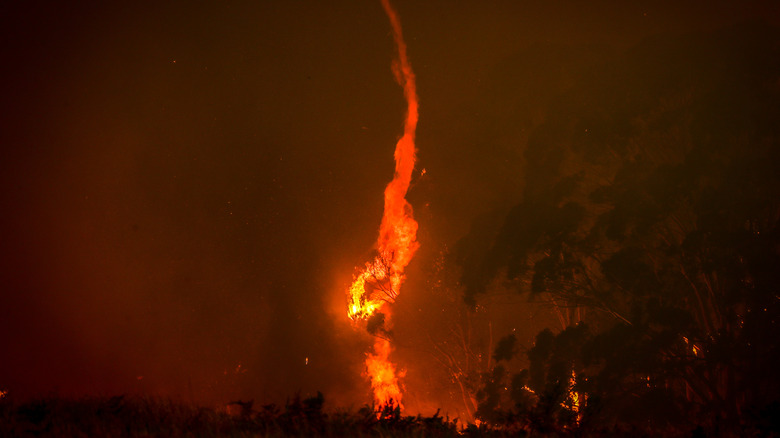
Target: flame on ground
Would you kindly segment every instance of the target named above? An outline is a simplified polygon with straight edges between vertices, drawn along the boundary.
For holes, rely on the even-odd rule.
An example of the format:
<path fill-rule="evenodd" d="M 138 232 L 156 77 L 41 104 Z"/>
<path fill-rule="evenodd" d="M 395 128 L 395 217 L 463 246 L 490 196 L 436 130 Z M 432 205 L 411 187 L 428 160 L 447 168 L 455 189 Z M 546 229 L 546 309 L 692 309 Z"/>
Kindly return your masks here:
<path fill-rule="evenodd" d="M 367 353 L 366 364 L 367 372 L 370 378 L 375 400 L 382 405 L 387 405 L 391 403 L 402 407 L 401 400 L 401 389 L 399 385 L 398 378 L 404 375 L 403 371 L 397 373 L 396 366 L 389 359 L 389 355 L 392 350 L 392 347 L 387 339 L 381 338 L 376 338 L 373 353 Z"/>
<path fill-rule="evenodd" d="M 576 382 L 576 373 L 572 369 L 569 381 L 568 397 L 569 395 L 570 408 L 576 415 L 576 423 L 579 424 L 582 418 L 582 409 L 584 406 L 587 399 L 587 394 L 577 392 L 575 388 Z"/>
<path fill-rule="evenodd" d="M 398 16 L 388 0 L 382 0 L 382 5 L 390 21 L 398 54 L 393 66 L 396 79 L 403 88 L 407 106 L 403 135 L 397 142 L 394 155 L 395 161 L 394 179 L 387 185 L 384 194 L 384 212 L 376 245 L 379 254 L 373 261 L 366 263 L 365 269 L 356 276 L 349 290 L 348 317 L 354 320 L 365 320 L 387 303 L 394 303 L 404 279 L 404 270 L 411 260 L 419 246 L 416 238 L 418 223 L 413 219 L 412 208 L 405 197 L 409 188 L 415 163 L 415 134 L 418 117 L 418 105 L 414 73 L 409 62 Z M 367 371 L 373 387 L 375 402 L 380 405 L 386 405 L 392 402 L 400 406 L 401 394 L 396 367 L 389 359 L 392 347 L 388 339 L 377 338 L 373 353 L 368 353 L 366 360 Z"/>

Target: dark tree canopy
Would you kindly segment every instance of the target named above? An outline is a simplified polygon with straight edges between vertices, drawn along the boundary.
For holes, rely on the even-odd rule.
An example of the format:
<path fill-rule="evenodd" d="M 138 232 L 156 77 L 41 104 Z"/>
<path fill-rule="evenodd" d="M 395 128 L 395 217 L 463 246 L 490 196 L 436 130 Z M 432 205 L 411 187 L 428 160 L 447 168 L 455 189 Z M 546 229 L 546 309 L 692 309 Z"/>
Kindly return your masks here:
<path fill-rule="evenodd" d="M 475 302 L 497 278 L 530 297 L 549 297 L 559 306 L 586 310 L 581 320 L 569 320 L 565 331 L 543 330 L 528 353 L 529 369 L 513 376 L 510 369 L 499 368 L 486 379 L 480 414 L 493 419 L 486 411 L 525 412 L 525 419 L 545 417 L 556 424 L 601 427 L 642 424 L 650 430 L 703 427 L 723 431 L 755 426 L 763 412 L 777 411 L 780 357 L 780 132 L 780 31 L 759 22 L 705 34 L 647 41 L 592 72 L 559 96 L 530 135 L 525 150 L 525 186 L 520 202 L 510 209 L 493 240 L 480 249 L 464 240 L 459 253 L 467 302 Z M 493 389 L 512 383 L 511 397 L 493 397 Z M 495 354 L 496 360 L 507 358 L 508 347 L 502 339 Z M 568 404 L 578 419 L 560 417 Z M 579 393 L 580 407 L 570 406 Z M 476 227 L 471 234 L 488 234 Z"/>

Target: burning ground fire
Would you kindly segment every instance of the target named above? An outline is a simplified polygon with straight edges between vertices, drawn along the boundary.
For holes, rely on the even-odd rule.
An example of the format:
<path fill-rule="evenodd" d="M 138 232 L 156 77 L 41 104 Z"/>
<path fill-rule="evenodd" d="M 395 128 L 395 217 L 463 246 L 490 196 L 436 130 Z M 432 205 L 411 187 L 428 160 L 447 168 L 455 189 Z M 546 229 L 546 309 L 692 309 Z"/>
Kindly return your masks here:
<path fill-rule="evenodd" d="M 419 246 L 416 237 L 418 224 L 413 218 L 411 205 L 405 200 L 415 163 L 415 133 L 418 117 L 418 105 L 414 73 L 409 62 L 398 15 L 387 0 L 382 0 L 382 5 L 390 21 L 398 56 L 393 65 L 396 80 L 403 88 L 407 104 L 407 109 L 403 136 L 397 142 L 394 155 L 395 161 L 394 179 L 387 185 L 384 194 L 384 212 L 376 245 L 378 254 L 372 262 L 367 263 L 363 271 L 356 276 L 349 290 L 348 316 L 353 320 L 368 320 L 387 304 L 392 304 L 398 295 L 404 276 L 404 270 L 411 260 Z M 389 358 L 392 346 L 388 337 L 379 335 L 376 339 L 373 349 L 366 357 L 366 368 L 373 389 L 375 402 L 380 406 L 392 403 L 401 407 L 402 392 L 397 378 L 402 377 Z M 384 327 L 391 326 L 389 306 L 384 312 Z"/>

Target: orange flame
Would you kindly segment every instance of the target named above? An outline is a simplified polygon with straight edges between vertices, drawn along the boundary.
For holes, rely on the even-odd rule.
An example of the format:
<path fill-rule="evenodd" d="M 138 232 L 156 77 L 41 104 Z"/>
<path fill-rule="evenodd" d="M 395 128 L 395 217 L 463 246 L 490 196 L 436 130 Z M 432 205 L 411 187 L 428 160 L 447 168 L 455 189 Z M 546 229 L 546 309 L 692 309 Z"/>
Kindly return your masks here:
<path fill-rule="evenodd" d="M 403 135 L 397 142 L 394 155 L 395 163 L 394 179 L 387 185 L 384 194 L 384 212 L 376 245 L 379 254 L 372 262 L 366 263 L 365 269 L 355 278 L 349 290 L 348 316 L 353 320 L 367 319 L 385 304 L 394 302 L 404 279 L 404 270 L 419 247 L 416 237 L 418 225 L 413 218 L 412 207 L 405 198 L 409 188 L 415 163 L 415 134 L 418 117 L 418 106 L 414 73 L 409 62 L 398 16 L 388 0 L 381 1 L 390 22 L 398 55 L 393 67 L 396 79 L 403 88 L 407 104 L 407 109 Z M 388 340 L 378 338 L 374 347 L 374 352 L 367 355 L 366 364 L 374 392 L 375 401 L 382 406 L 392 401 L 400 406 L 401 394 L 395 365 L 388 359 L 392 348 Z"/>
<path fill-rule="evenodd" d="M 367 354 L 366 362 L 367 372 L 370 378 L 375 400 L 381 405 L 386 405 L 392 403 L 401 407 L 401 389 L 398 381 L 398 377 L 403 377 L 403 372 L 397 373 L 396 366 L 389 359 L 389 355 L 392 350 L 392 346 L 388 340 L 383 338 L 377 338 L 374 347 L 374 352 Z"/>

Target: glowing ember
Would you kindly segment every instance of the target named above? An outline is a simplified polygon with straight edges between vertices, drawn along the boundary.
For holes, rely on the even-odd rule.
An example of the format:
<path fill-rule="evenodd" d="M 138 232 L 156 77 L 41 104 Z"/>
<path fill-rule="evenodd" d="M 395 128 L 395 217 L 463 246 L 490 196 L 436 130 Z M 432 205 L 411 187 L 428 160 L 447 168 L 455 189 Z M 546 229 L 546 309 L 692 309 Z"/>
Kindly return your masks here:
<path fill-rule="evenodd" d="M 415 133 L 418 116 L 418 106 L 414 74 L 408 59 L 398 17 L 388 0 L 382 0 L 382 5 L 390 21 L 398 54 L 394 67 L 395 78 L 403 88 L 407 104 L 407 110 L 403 135 L 396 145 L 394 156 L 396 164 L 394 178 L 387 186 L 384 193 L 384 212 L 380 227 L 377 243 L 378 256 L 371 262 L 367 263 L 364 270 L 355 278 L 349 290 L 348 316 L 353 320 L 366 319 L 387 303 L 394 302 L 404 278 L 404 270 L 420 245 L 416 242 L 417 224 L 412 215 L 412 208 L 405 198 L 410 184 L 415 162 Z M 401 394 L 395 366 L 388 358 L 392 349 L 388 340 L 378 338 L 374 347 L 374 353 L 369 353 L 366 360 L 367 370 L 374 392 L 375 401 L 382 406 L 392 401 L 400 406 Z"/>
<path fill-rule="evenodd" d="M 578 393 L 575 389 L 576 381 L 576 374 L 573 369 L 571 372 L 571 376 L 569 380 L 569 388 L 568 390 L 569 394 L 570 408 L 573 412 L 577 414 L 576 421 L 578 423 L 582 420 L 582 408 L 586 399 L 586 394 L 582 394 Z"/>

